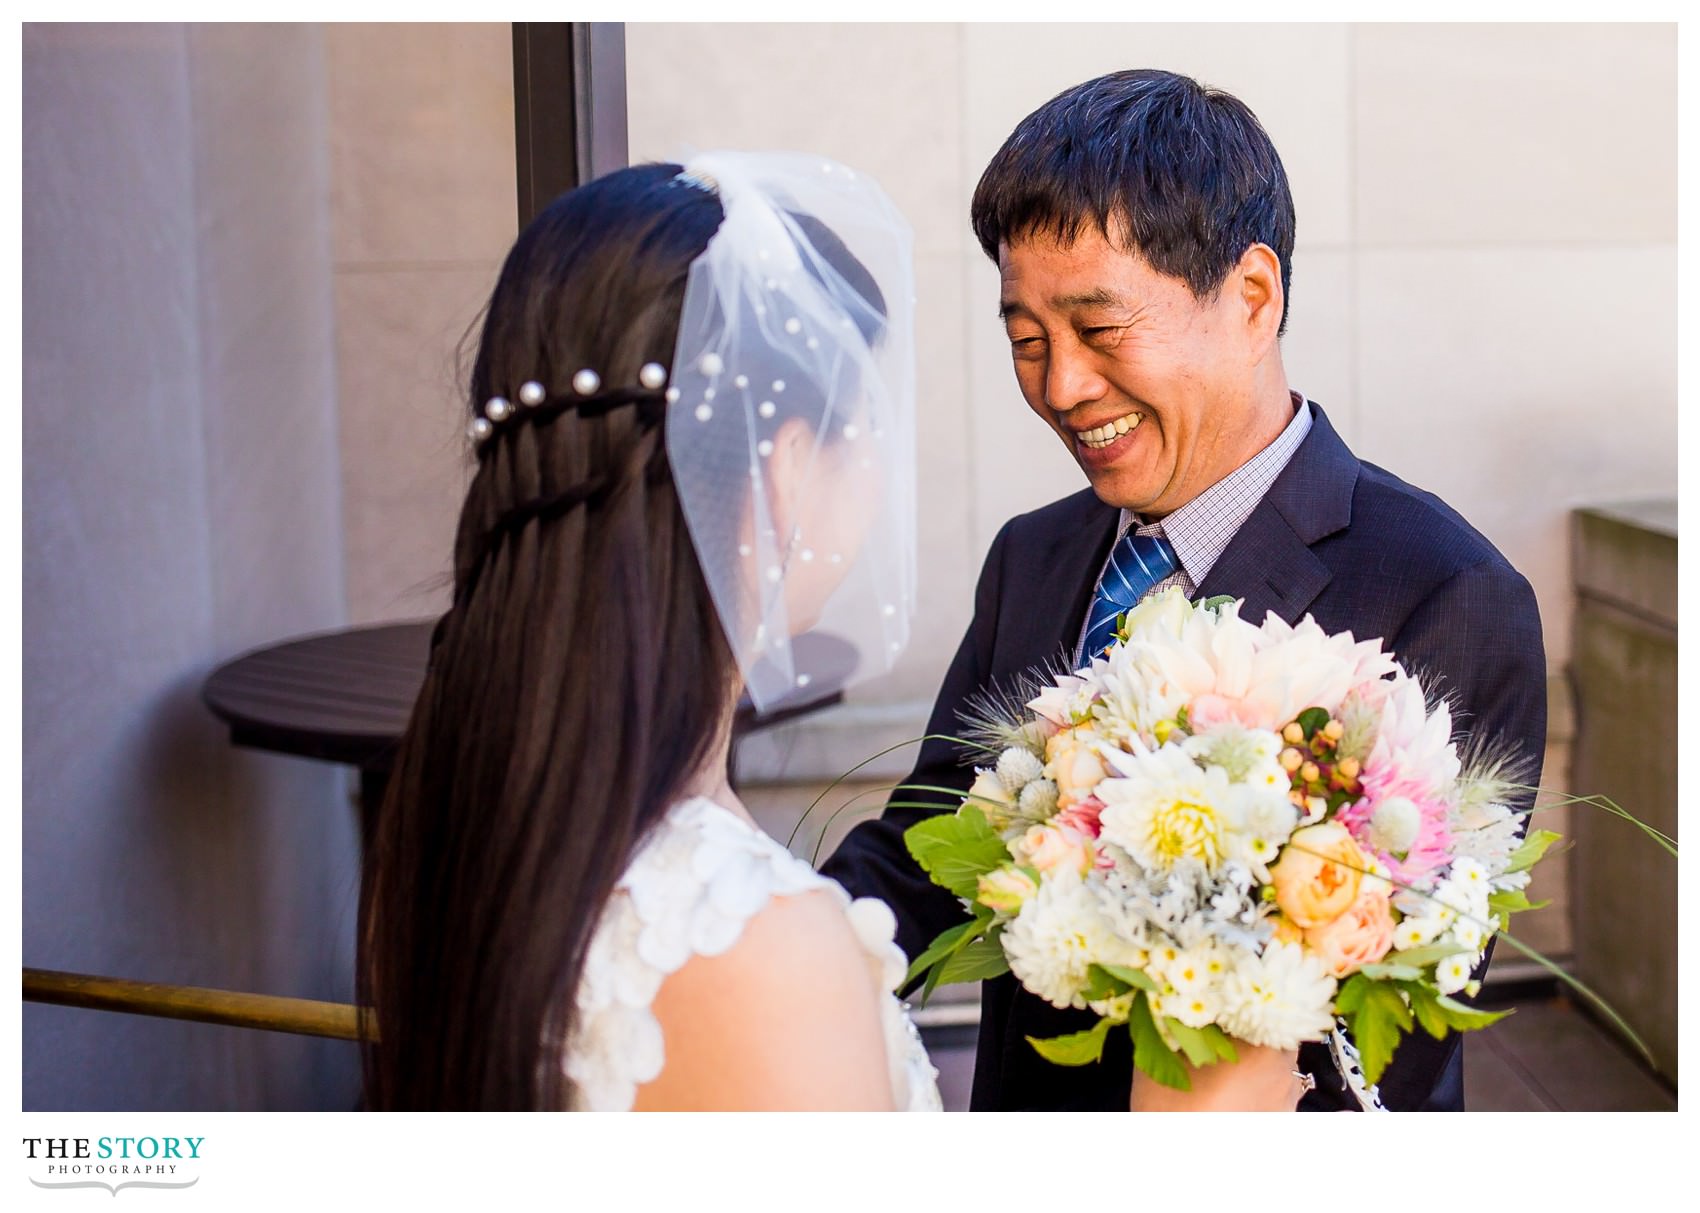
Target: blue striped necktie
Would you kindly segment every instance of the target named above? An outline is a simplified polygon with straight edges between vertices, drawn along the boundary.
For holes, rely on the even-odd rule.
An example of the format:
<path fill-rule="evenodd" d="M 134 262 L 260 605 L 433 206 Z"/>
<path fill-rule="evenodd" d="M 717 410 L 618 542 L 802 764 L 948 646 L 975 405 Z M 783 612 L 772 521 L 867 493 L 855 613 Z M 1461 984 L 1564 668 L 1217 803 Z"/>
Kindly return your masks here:
<path fill-rule="evenodd" d="M 1141 535 L 1131 528 L 1115 545 L 1093 597 L 1082 655 L 1083 662 L 1099 657 L 1113 641 L 1117 617 L 1133 607 L 1156 585 L 1177 571 L 1180 566 L 1174 549 L 1161 534 Z"/>

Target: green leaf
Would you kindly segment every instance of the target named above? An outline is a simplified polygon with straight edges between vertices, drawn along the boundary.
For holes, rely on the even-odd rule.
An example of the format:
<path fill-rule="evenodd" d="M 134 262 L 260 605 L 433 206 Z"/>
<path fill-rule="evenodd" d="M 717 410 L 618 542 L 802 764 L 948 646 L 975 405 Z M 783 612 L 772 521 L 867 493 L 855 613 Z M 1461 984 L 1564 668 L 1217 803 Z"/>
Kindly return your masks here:
<path fill-rule="evenodd" d="M 1388 953 L 1390 960 L 1395 964 L 1420 969 L 1424 968 L 1448 957 L 1468 950 L 1461 945 L 1437 943 L 1407 950 Z"/>
<path fill-rule="evenodd" d="M 1197 604 L 1205 609 L 1218 610 L 1222 607 L 1232 603 L 1237 599 L 1232 595 L 1223 594 L 1210 597 Z"/>
<path fill-rule="evenodd" d="M 1217 1024 L 1208 1024 L 1199 1031 L 1211 1046 L 1220 1060 L 1232 1063 L 1237 1061 L 1237 1051 L 1232 1039 Z"/>
<path fill-rule="evenodd" d="M 1100 1019 L 1093 1027 L 1084 1031 L 1048 1039 L 1041 1039 L 1028 1036 L 1027 1040 L 1043 1058 L 1055 1064 L 1065 1066 L 1079 1066 L 1094 1063 L 1100 1059 L 1106 1036 L 1112 1022 L 1107 1019 Z"/>
<path fill-rule="evenodd" d="M 1329 714 L 1326 709 L 1319 707 L 1310 707 L 1299 713 L 1296 719 L 1303 730 L 1307 741 L 1313 738 L 1319 730 L 1326 725 L 1329 719 Z"/>
<path fill-rule="evenodd" d="M 1010 855 L 1001 838 L 993 831 L 980 811 L 965 804 L 956 814 L 940 814 L 917 823 L 905 831 L 904 840 L 910 853 L 936 884 L 942 885 L 958 896 L 972 900 L 978 893 L 978 877 L 1010 861 Z"/>
<path fill-rule="evenodd" d="M 1529 900 L 1525 890 L 1504 890 L 1491 894 L 1488 901 L 1489 911 L 1506 919 L 1513 913 L 1542 908 L 1550 903 L 1550 899 L 1536 903 Z"/>
<path fill-rule="evenodd" d="M 1436 1040 L 1444 1038 L 1449 1026 L 1445 1014 L 1438 1005 L 1436 992 L 1420 982 L 1401 982 L 1401 988 L 1409 995 L 1411 1008 L 1419 1025 Z"/>
<path fill-rule="evenodd" d="M 1551 845 L 1562 838 L 1561 834 L 1546 830 L 1536 830 L 1529 833 L 1521 845 L 1510 855 L 1506 872 L 1520 872 L 1529 868 L 1540 859 Z"/>
<path fill-rule="evenodd" d="M 1188 705 L 1182 705 L 1176 713 L 1175 718 L 1177 728 L 1181 731 L 1191 733 Z"/>
<path fill-rule="evenodd" d="M 1106 971 L 1103 965 L 1093 964 L 1088 966 L 1088 983 L 1082 991 L 1082 996 L 1088 1001 L 1095 1001 L 1116 997 L 1127 992 L 1132 988 L 1129 983 Z"/>
<path fill-rule="evenodd" d="M 997 976 L 1008 971 L 1008 964 L 1000 941 L 1001 929 L 995 928 L 984 937 L 969 943 L 943 962 L 937 984 L 950 984 L 977 981 Z"/>
<path fill-rule="evenodd" d="M 1215 1063 L 1220 1058 L 1214 1043 L 1208 1038 L 1203 1030 L 1190 1027 L 1172 1018 L 1165 1017 L 1164 1026 L 1169 1034 L 1179 1045 L 1194 1069 Z"/>
<path fill-rule="evenodd" d="M 1413 1025 L 1411 1012 L 1394 986 L 1366 979 L 1363 985 L 1360 1004 L 1351 1018 L 1353 1039 L 1358 1046 L 1366 1079 L 1372 1084 L 1377 1083 L 1391 1060 L 1403 1031 L 1408 1031 Z"/>
<path fill-rule="evenodd" d="M 1449 1026 L 1461 1031 L 1476 1030 L 1487 1027 L 1511 1014 L 1512 1010 L 1500 1012 L 1489 1012 L 1470 1007 L 1445 995 L 1437 995 L 1436 1003 L 1445 1015 Z"/>
<path fill-rule="evenodd" d="M 1109 964 L 1101 964 L 1093 967 L 1101 968 L 1110 975 L 1134 987 L 1153 994 L 1159 992 L 1159 987 L 1155 980 L 1141 970 L 1125 966 Z"/>
<path fill-rule="evenodd" d="M 1182 1062 L 1164 1040 L 1153 1018 L 1146 996 L 1142 993 L 1133 1000 L 1128 1026 L 1134 1045 L 1134 1060 L 1138 1069 L 1160 1084 L 1182 1091 L 1190 1090 L 1190 1079 Z"/>
<path fill-rule="evenodd" d="M 984 920 L 974 919 L 944 931 L 912 962 L 902 984 L 907 987 L 925 970 L 966 944 L 984 924 Z"/>
<path fill-rule="evenodd" d="M 1370 979 L 1359 973 L 1351 976 L 1340 987 L 1336 996 L 1336 1009 L 1342 1016 L 1350 1016 L 1362 1007 L 1368 989 L 1373 983 Z"/>
<path fill-rule="evenodd" d="M 1422 975 L 1421 969 L 1404 964 L 1371 963 L 1363 965 L 1359 971 L 1371 980 L 1417 981 Z"/>

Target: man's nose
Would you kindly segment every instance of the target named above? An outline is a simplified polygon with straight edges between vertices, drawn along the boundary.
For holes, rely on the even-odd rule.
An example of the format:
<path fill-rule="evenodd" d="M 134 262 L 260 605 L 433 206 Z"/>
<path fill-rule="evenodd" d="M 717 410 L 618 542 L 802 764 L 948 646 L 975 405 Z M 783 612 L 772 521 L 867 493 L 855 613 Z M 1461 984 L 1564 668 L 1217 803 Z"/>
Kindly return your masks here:
<path fill-rule="evenodd" d="M 1075 342 L 1059 343 L 1053 346 L 1047 369 L 1045 386 L 1047 406 L 1054 412 L 1064 414 L 1080 405 L 1101 399 L 1106 389 L 1106 383 L 1094 364 L 1089 351 Z"/>

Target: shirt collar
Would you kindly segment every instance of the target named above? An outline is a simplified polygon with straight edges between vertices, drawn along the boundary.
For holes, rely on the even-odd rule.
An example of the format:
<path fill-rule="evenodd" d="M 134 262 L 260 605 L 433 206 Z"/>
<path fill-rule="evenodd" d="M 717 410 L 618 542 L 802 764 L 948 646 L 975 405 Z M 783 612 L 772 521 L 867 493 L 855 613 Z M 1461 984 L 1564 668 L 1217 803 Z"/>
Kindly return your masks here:
<path fill-rule="evenodd" d="M 1147 523 L 1131 510 L 1122 509 L 1117 538 L 1136 525 L 1143 533 L 1160 530 L 1174 548 L 1181 565 L 1194 587 L 1200 585 L 1239 528 L 1255 509 L 1313 426 L 1309 399 L 1293 391 L 1294 415 L 1285 428 L 1271 443 L 1244 464 L 1160 520 Z"/>

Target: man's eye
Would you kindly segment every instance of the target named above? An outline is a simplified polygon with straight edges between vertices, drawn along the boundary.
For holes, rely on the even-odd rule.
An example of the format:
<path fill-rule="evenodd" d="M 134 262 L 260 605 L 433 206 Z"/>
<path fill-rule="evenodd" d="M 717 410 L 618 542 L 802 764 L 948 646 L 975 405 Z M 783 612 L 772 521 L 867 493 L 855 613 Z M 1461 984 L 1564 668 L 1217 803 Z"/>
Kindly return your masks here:
<path fill-rule="evenodd" d="M 1044 338 L 1035 336 L 1020 337 L 1011 335 L 1010 340 L 1012 351 L 1018 355 L 1032 355 L 1040 351 L 1044 343 Z"/>

